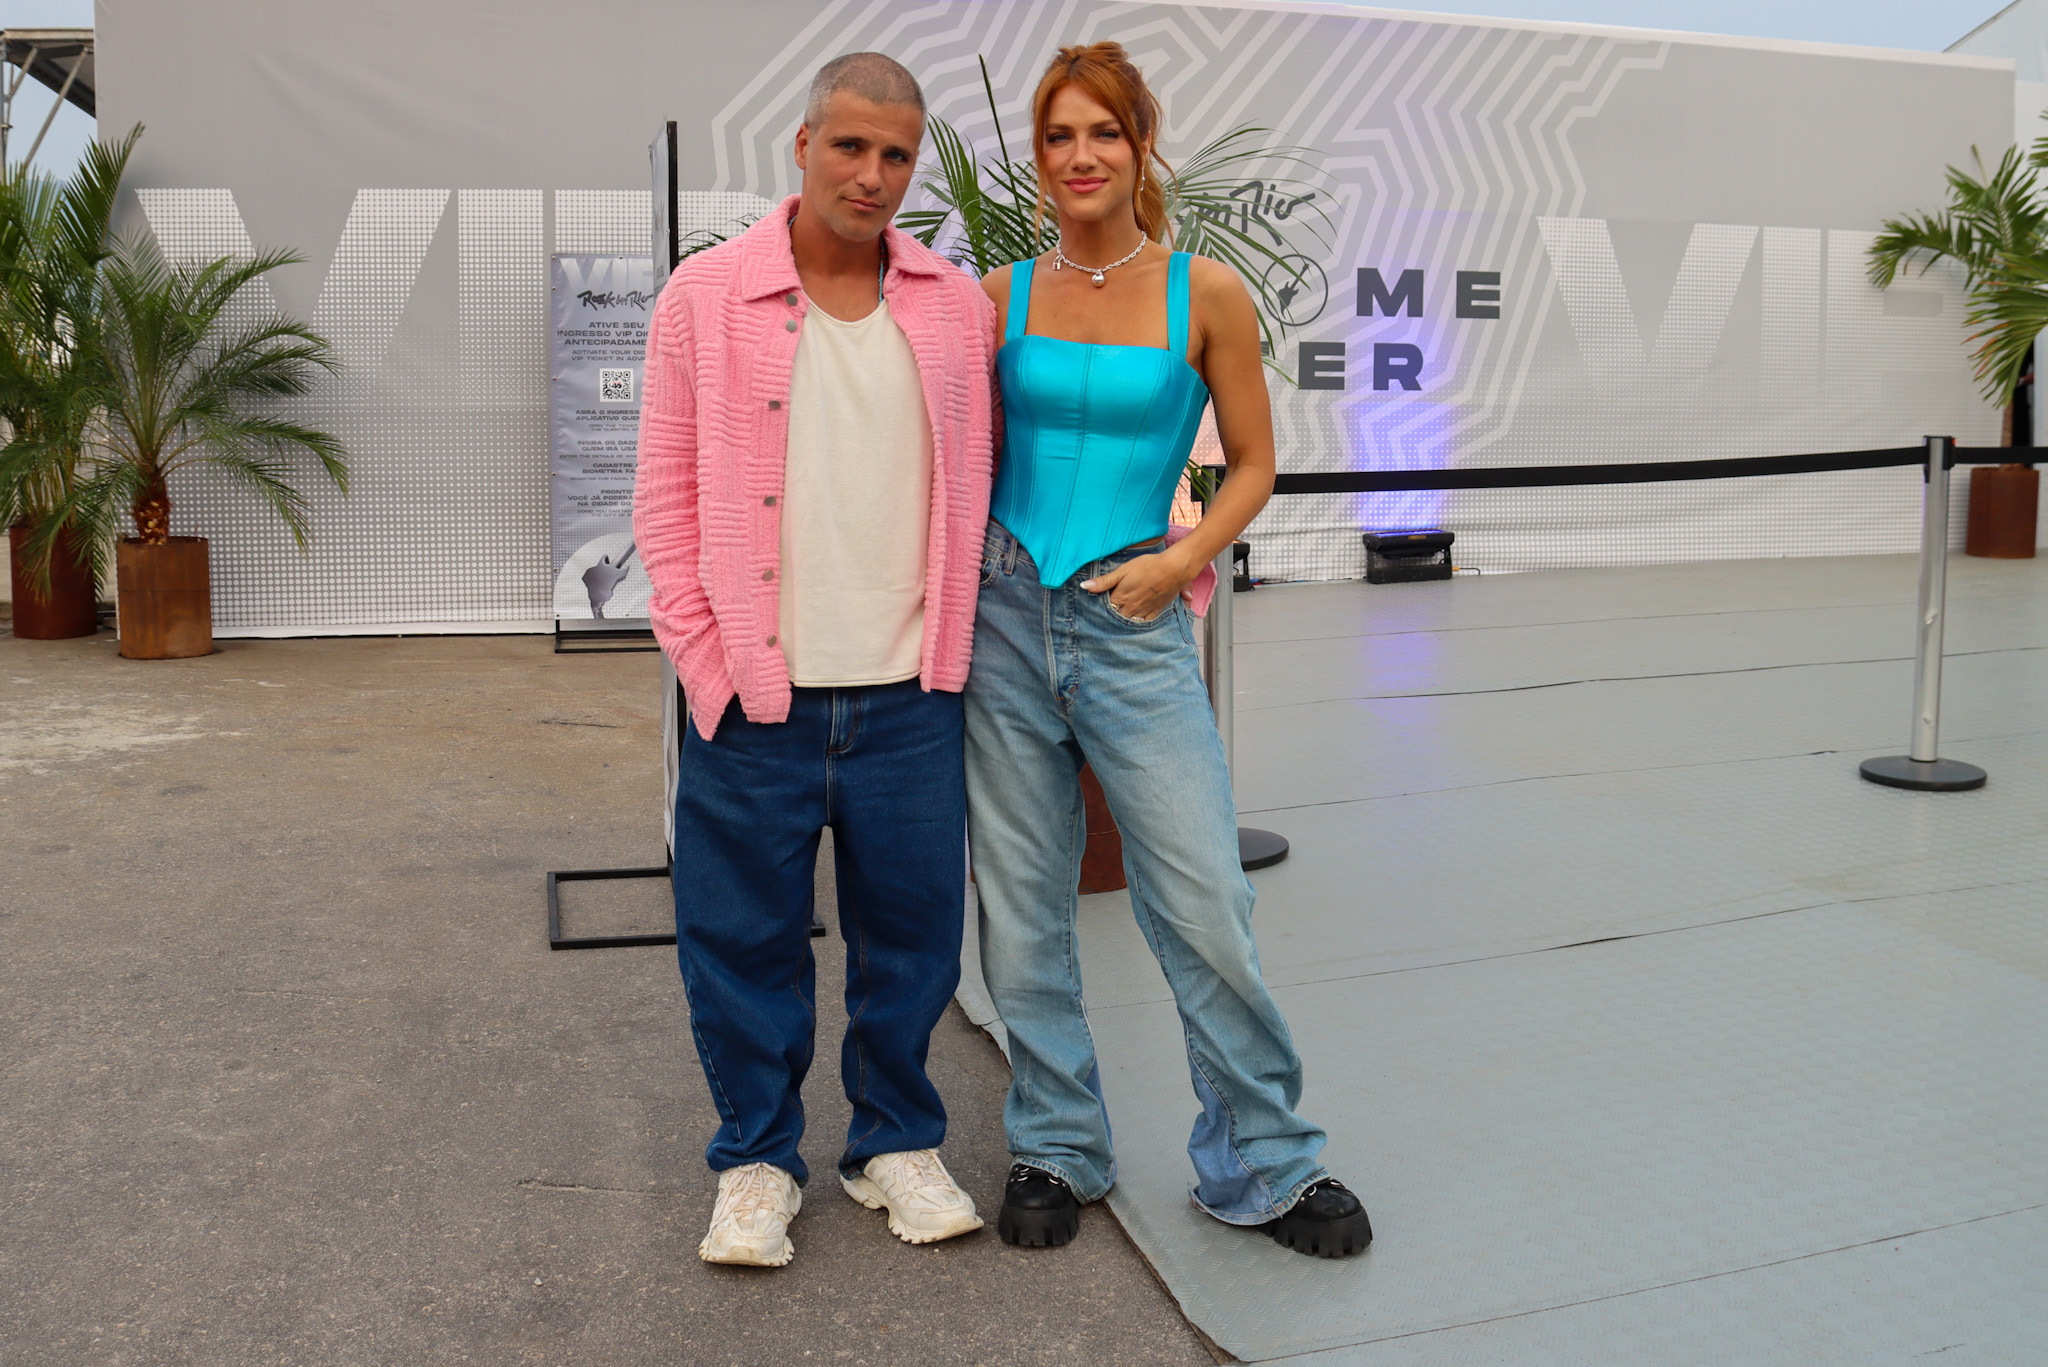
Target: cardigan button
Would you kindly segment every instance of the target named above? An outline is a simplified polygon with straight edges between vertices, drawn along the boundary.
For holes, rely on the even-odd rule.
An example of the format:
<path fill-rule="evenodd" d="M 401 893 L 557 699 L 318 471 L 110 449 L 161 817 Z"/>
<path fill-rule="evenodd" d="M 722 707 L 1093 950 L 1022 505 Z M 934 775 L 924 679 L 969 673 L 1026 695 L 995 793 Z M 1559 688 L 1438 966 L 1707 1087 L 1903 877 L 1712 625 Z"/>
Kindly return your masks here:
<path fill-rule="evenodd" d="M 775 574 L 775 570 L 771 568 L 764 571 L 762 577 L 764 582 L 773 581 Z"/>
<path fill-rule="evenodd" d="M 763 498 L 764 506 L 774 506 L 778 500 L 775 495 L 770 495 Z"/>
<path fill-rule="evenodd" d="M 777 645 L 779 638 L 775 635 L 771 635 L 766 638 L 765 646 L 772 647 Z"/>
<path fill-rule="evenodd" d="M 767 408 L 771 411 L 778 411 L 781 407 L 781 401 L 772 399 L 767 402 Z"/>
<path fill-rule="evenodd" d="M 790 292 L 785 295 L 785 302 L 787 306 L 794 307 L 798 305 L 798 297 L 796 293 Z"/>
<path fill-rule="evenodd" d="M 798 332 L 799 324 L 796 319 L 790 319 L 785 322 L 785 330 L 792 333 Z"/>

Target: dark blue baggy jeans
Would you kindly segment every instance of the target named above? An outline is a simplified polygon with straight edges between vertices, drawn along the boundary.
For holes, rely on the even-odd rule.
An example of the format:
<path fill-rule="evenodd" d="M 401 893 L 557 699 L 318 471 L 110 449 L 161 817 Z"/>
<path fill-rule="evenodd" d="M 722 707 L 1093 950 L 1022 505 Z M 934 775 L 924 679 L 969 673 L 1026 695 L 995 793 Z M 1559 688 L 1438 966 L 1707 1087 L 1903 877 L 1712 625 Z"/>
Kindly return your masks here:
<path fill-rule="evenodd" d="M 819 833 L 833 829 L 840 932 L 847 947 L 846 1009 L 850 1020 L 842 1049 L 842 1077 L 853 1115 L 840 1170 L 851 1175 L 877 1154 L 937 1147 L 945 1135 L 945 1110 L 925 1071 L 929 1037 L 958 984 L 966 880 L 962 702 L 959 693 L 926 692 L 913 680 L 879 687 L 794 688 L 789 718 L 782 723 L 753 723 L 732 702 L 710 742 L 690 726 L 682 748 L 675 814 L 674 886 L 679 957 L 697 1049 L 722 1122 L 705 1155 L 713 1171 L 766 1161 L 806 1182 L 809 1171 L 797 1150 L 804 1130 L 800 1089 L 814 1050 L 815 965 L 809 937 Z"/>

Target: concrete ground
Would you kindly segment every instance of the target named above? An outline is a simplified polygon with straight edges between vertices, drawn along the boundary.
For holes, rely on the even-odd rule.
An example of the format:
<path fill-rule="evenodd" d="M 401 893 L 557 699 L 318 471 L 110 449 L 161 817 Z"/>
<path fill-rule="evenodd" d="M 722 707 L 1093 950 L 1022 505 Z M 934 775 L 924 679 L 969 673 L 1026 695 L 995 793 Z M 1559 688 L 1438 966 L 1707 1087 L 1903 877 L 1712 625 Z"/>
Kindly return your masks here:
<path fill-rule="evenodd" d="M 807 1156 L 816 1169 L 788 1270 L 708 1268 L 693 1255 L 713 1194 L 700 1154 L 714 1117 L 692 1048 L 672 951 L 656 948 L 550 953 L 543 942 L 543 871 L 660 862 L 655 657 L 554 656 L 532 637 L 231 641 L 200 661 L 125 662 L 105 634 L 69 644 L 0 640 L 0 957 L 0 1096 L 0 1362 L 12 1364 L 667 1364 L 1206 1364 L 1215 1360 L 1104 1209 L 1090 1209 L 1080 1241 L 1060 1252 L 1005 1249 L 990 1231 L 930 1248 L 902 1246 L 829 1180 L 846 1117 L 833 1063 L 844 1014 L 826 989 Z M 991 1218 L 1007 1167 L 999 1116 L 1008 1073 L 997 1050 L 954 1008 L 933 1040 L 933 1073 L 954 1114 L 945 1158 Z M 575 888 L 571 932 L 660 913 L 653 884 Z M 837 939 L 819 941 L 821 990 L 840 974 Z"/>

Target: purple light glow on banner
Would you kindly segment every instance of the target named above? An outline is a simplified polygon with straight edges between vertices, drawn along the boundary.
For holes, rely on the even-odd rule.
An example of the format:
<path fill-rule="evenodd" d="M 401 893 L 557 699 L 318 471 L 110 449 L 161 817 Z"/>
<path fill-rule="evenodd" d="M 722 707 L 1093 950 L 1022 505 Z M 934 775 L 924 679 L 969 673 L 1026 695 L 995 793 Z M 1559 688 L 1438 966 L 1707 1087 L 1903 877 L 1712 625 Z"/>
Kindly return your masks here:
<path fill-rule="evenodd" d="M 1393 400 L 1368 393 L 1348 400 L 1340 410 L 1348 468 L 1356 470 L 1432 470 L 1450 467 L 1452 431 L 1459 413 L 1456 405 L 1428 401 L 1418 395 Z M 1369 529 L 1405 529 L 1437 526 L 1448 495 L 1444 490 L 1418 490 L 1355 495 L 1353 507 L 1360 526 Z"/>

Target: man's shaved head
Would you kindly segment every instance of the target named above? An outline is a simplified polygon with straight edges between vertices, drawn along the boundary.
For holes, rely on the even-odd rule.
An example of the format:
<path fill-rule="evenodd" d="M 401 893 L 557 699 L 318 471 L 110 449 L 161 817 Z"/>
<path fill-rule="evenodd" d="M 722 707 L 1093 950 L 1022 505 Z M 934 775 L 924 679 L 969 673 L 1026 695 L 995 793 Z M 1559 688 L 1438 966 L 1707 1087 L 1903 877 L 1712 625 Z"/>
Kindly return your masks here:
<path fill-rule="evenodd" d="M 828 100 L 834 92 L 845 91 L 876 104 L 914 107 L 922 120 L 926 110 L 924 96 L 916 80 L 907 69 L 890 57 L 874 52 L 856 52 L 837 57 L 820 69 L 813 81 L 805 114 L 805 122 L 815 128 L 822 122 Z"/>

